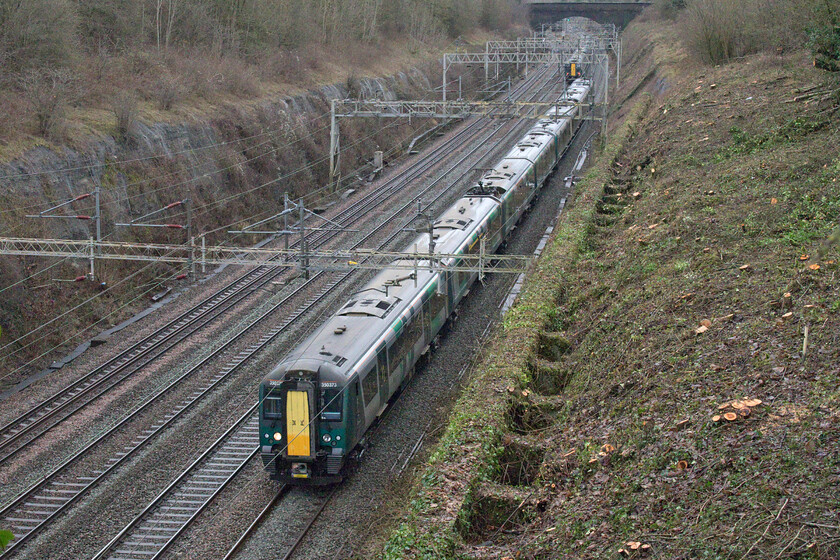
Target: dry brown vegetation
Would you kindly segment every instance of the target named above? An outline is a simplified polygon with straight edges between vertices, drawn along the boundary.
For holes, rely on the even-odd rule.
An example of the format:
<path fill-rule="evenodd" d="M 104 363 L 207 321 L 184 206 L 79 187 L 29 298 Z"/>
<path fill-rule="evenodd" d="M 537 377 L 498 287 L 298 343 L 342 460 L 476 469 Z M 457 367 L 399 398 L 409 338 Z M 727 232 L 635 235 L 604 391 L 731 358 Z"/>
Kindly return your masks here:
<path fill-rule="evenodd" d="M 358 90 L 362 76 L 393 77 L 385 80 L 401 98 L 429 96 L 427 76 L 437 75 L 437 54 L 463 32 L 484 38 L 485 30 L 516 25 L 509 0 L 432 1 L 268 0 L 29 0 L 0 3 L 0 162 L 6 163 L 2 178 L 0 226 L 3 235 L 88 238 L 87 223 L 24 218 L 34 208 L 43 209 L 93 189 L 95 184 L 102 187 L 103 233 L 111 239 L 159 242 L 182 242 L 173 232 L 116 229 L 114 225 L 189 196 L 194 204 L 195 232 L 217 241 L 224 226 L 276 210 L 285 191 L 293 197 L 322 192 L 327 179 L 328 106 L 322 86 L 346 83 Z M 67 310 L 98 294 L 96 285 L 62 283 L 86 272 L 84 263 L 66 262 L 48 270 L 41 259 L 0 262 L 0 327 L 8 343 L 53 317 L 56 309 Z M 111 262 L 97 267 L 96 276 L 112 289 L 74 312 L 63 324 L 28 337 L 0 358 L 2 368 L 9 372 L 45 350 L 114 324 L 139 307 L 158 283 L 171 280 L 179 271 L 165 266 L 154 266 L 125 282 L 139 267 Z M 429 122 L 367 122 L 342 123 L 342 166 L 349 181 L 378 147 L 395 152 Z M 74 213 L 94 214 L 88 199 L 69 208 Z M 464 91 L 473 92 L 480 84 L 467 72 Z M 181 215 L 166 215 L 174 222 L 185 219 Z M 307 203 L 321 204 L 317 193 Z"/>
<path fill-rule="evenodd" d="M 168 112 L 180 104 L 216 103 L 232 98 L 250 98 L 277 92 L 281 83 L 288 91 L 339 80 L 348 66 L 376 76 L 384 66 L 390 73 L 405 66 L 400 60 L 387 64 L 388 57 L 425 53 L 461 35 L 483 29 L 504 29 L 518 21 L 510 0 L 429 1 L 337 0 L 302 1 L 258 0 L 89 0 L 82 2 L 67 0 L 29 0 L 0 3 L 0 100 L 5 101 L 0 116 L 0 142 L 9 142 L 28 133 L 59 141 L 65 114 L 71 107 L 112 110 L 117 102 L 125 109 L 125 92 L 154 108 Z M 122 134 L 125 122 L 116 124 L 116 134 Z M 27 103 L 34 91 L 38 106 Z M 43 110 L 49 97 L 50 111 Z"/>
<path fill-rule="evenodd" d="M 771 0 L 744 0 L 736 2 L 729 0 L 656 0 L 656 11 L 648 14 L 679 21 L 681 35 L 692 54 L 703 62 L 717 64 L 760 52 L 780 53 L 800 48 L 807 42 L 811 47 L 818 65 L 824 60 L 827 66 L 836 66 L 840 57 L 840 3 L 836 0 L 794 0 L 783 2 Z"/>

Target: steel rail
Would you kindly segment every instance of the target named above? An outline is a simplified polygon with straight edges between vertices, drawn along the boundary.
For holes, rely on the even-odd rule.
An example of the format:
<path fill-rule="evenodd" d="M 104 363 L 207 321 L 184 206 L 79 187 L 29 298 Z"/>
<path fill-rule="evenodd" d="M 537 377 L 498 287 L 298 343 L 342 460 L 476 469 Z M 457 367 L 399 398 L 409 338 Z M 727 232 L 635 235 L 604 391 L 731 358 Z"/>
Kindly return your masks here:
<path fill-rule="evenodd" d="M 147 551 L 144 555 L 152 560 L 156 560 L 170 547 L 172 543 L 210 502 L 218 493 L 202 503 L 197 511 L 191 513 L 185 522 L 172 537 L 167 540 L 159 550 L 150 556 L 147 550 L 154 547 L 155 535 L 148 536 L 152 542 L 135 541 L 135 546 L 143 546 Z M 279 492 L 268 505 L 264 507 L 248 528 L 239 538 L 225 557 L 226 560 L 232 557 L 280 498 Z M 303 539 L 335 493 L 335 487 L 299 534 L 289 550 L 282 558 L 286 560 L 292 556 Z M 424 192 L 428 190 L 482 146 L 481 145 L 471 151 L 425 189 Z M 91 560 L 102 560 L 120 541 L 119 534 L 110 544 Z M 393 214 L 392 218 L 413 205 L 414 201 L 424 193 L 420 193 Z M 391 242 L 403 232 L 399 228 L 380 245 L 383 246 Z M 512 130 L 495 142 L 494 148 L 500 144 L 509 136 L 518 131 Z M 338 284 L 350 276 L 354 272 L 348 271 L 335 283 Z M 435 197 L 434 201 L 440 200 L 449 190 L 445 189 Z M 113 560 L 125 560 L 131 556 L 108 556 Z M 378 230 L 382 228 L 381 224 L 373 231 L 366 235 L 366 239 L 371 237 Z M 237 473 L 244 467 L 250 458 L 237 466 Z M 130 555 L 133 550 L 122 549 L 116 552 Z M 135 526 L 141 521 L 142 514 L 131 523 Z M 163 498 L 163 494 L 157 498 L 155 503 L 160 503 Z M 255 445 L 254 455 L 259 452 L 259 447 Z M 120 535 L 124 537 L 128 533 L 124 530 Z M 378 423 L 374 429 L 378 429 L 382 423 Z M 416 453 L 416 448 L 407 461 Z M 280 490 L 289 486 L 285 484 Z M 254 417 L 254 421 L 258 421 L 258 417 Z M 393 407 L 389 407 L 387 414 Z M 219 488 L 219 493 L 224 488 Z M 257 407 L 259 402 L 253 406 Z"/>
<path fill-rule="evenodd" d="M 308 304 L 285 320 L 281 326 L 271 329 L 268 334 L 264 335 L 255 349 L 246 355 L 239 354 L 189 398 L 185 400 L 153 428 L 134 440 L 127 452 L 122 452 L 108 462 L 103 470 L 79 483 L 56 480 L 67 470 L 72 467 L 97 445 L 124 427 L 179 386 L 182 381 L 201 369 L 209 362 L 224 352 L 234 343 L 306 288 L 309 284 L 303 284 L 256 319 L 243 330 L 198 363 L 191 367 L 152 398 L 66 460 L 36 484 L 0 510 L 0 518 L 19 523 L 25 522 L 25 518 L 10 518 L 9 514 L 27 514 L 24 508 L 29 500 L 45 499 L 51 490 L 58 491 L 59 487 L 68 484 L 77 488 L 72 492 L 63 489 L 64 500 L 53 507 L 48 517 L 38 520 L 38 524 L 16 538 L 7 548 L 7 552 L 21 545 L 32 537 L 47 524 L 100 482 L 108 475 L 143 448 L 156 436 L 172 425 L 205 396 L 236 371 L 254 354 L 265 346 L 300 318 L 312 304 Z M 43 490 L 42 496 L 37 494 Z"/>
<path fill-rule="evenodd" d="M 281 560 L 289 560 L 296 551 L 302 541 L 328 504 L 337 491 L 337 487 L 334 487 L 314 514 L 310 518 L 305 526 L 299 533 L 289 550 L 282 556 Z"/>
<path fill-rule="evenodd" d="M 209 457 L 216 451 L 223 447 L 226 442 L 234 437 L 240 428 L 252 425 L 253 417 L 258 405 L 254 405 L 244 414 L 221 436 L 208 448 L 162 492 L 138 515 L 117 534 L 106 546 L 93 556 L 91 560 L 99 560 L 114 549 L 114 547 L 128 535 L 130 531 L 157 510 L 164 501 L 169 493 L 176 488 L 183 482 Z M 233 475 L 228 475 L 217 487 L 217 491 L 212 494 L 211 499 L 229 483 Z M 256 456 L 259 448 L 255 448 L 249 454 L 249 459 Z M 239 472 L 247 462 L 246 460 L 234 471 Z M 177 530 L 177 534 L 181 533 L 185 524 Z M 253 431 L 258 431 L 258 426 Z"/>
<path fill-rule="evenodd" d="M 332 284 L 318 297 L 298 312 L 279 329 L 272 329 L 273 333 L 267 337 L 263 337 L 263 341 L 258 345 L 249 349 L 248 353 L 240 353 L 238 363 L 225 369 L 221 378 L 203 391 L 186 404 L 177 408 L 175 413 L 169 415 L 168 419 L 160 426 L 142 438 L 140 444 L 136 446 L 127 453 L 120 453 L 118 457 L 111 460 L 111 464 L 96 477 L 91 478 L 89 484 L 68 484 L 82 489 L 77 491 L 64 491 L 75 494 L 69 498 L 55 511 L 51 515 L 14 542 L 14 549 L 19 547 L 58 514 L 62 512 L 119 465 L 123 463 L 154 436 L 170 425 L 204 395 L 244 363 L 248 357 L 252 356 L 288 327 L 292 323 L 303 315 L 313 305 L 351 275 L 349 271 Z M 62 470 L 68 468 L 97 443 L 113 433 L 134 417 L 156 401 L 164 393 L 161 393 L 96 441 L 91 443 L 76 455 L 70 458 L 39 485 L 24 494 L 0 512 L 0 518 L 29 499 L 40 489 L 51 483 Z M 393 214 L 391 218 L 385 221 L 364 237 L 359 245 L 368 239 L 389 222 L 396 218 L 418 198 L 430 189 L 469 156 L 465 156 L 419 194 Z M 278 308 L 299 291 L 312 282 L 307 282 L 249 326 L 248 330 Z M 166 393 L 180 381 L 204 365 L 212 356 L 207 358 L 183 375 L 164 391 Z M 226 349 L 229 344 L 246 332 L 242 332 L 222 347 L 216 353 Z M 385 243 L 392 241 L 401 231 L 397 230 Z M 436 197 L 435 201 L 446 193 L 445 191 Z M 311 281 L 322 275 L 318 273 Z M 11 551 L 13 547 L 9 547 L 6 551 Z"/>
<path fill-rule="evenodd" d="M 11 441 L 21 437 L 21 433 L 29 429 L 31 425 L 26 425 L 21 432 L 14 432 L 17 427 L 31 419 L 34 424 L 43 420 L 39 415 L 46 408 L 58 402 L 58 406 L 66 406 L 66 402 L 59 402 L 69 394 L 73 395 L 68 402 L 79 397 L 102 380 L 98 376 L 111 367 L 119 368 L 138 359 L 140 355 L 157 346 L 159 338 L 169 337 L 184 327 L 183 322 L 190 323 L 196 319 L 192 315 L 197 312 L 199 318 L 213 308 L 216 299 L 225 296 L 226 291 L 235 288 L 233 283 L 210 296 L 125 350 L 105 362 L 58 392 L 32 407 L 28 411 L 0 427 L 0 450 L 5 449 Z M 252 281 L 252 277 L 257 276 L 258 270 L 253 270 L 239 279 L 235 283 Z M 44 414 L 53 414 L 52 410 Z"/>
<path fill-rule="evenodd" d="M 186 528 L 201 512 L 224 487 L 259 451 L 259 447 L 255 444 L 252 453 L 237 465 L 231 465 L 235 470 L 225 481 L 224 485 L 219 485 L 215 493 L 206 497 L 199 503 L 192 504 L 196 506 L 191 510 L 187 502 L 175 500 L 176 506 L 170 506 L 180 511 L 189 513 L 182 513 L 183 523 L 178 526 L 173 532 L 171 528 L 175 521 L 167 521 L 167 532 L 173 533 L 161 544 L 162 535 L 156 535 L 136 536 L 140 541 L 131 541 L 128 545 L 145 549 L 142 554 L 144 558 L 156 559 L 160 557 L 183 532 Z M 138 526 L 160 503 L 165 503 L 166 495 L 174 489 L 184 478 L 191 471 L 197 467 L 198 460 L 163 492 L 139 515 L 127 526 L 104 548 L 92 559 L 100 560 L 113 551 L 118 555 L 109 558 L 126 558 L 118 554 L 131 554 L 132 550 L 114 549 L 129 535 L 132 528 Z M 413 206 L 413 202 L 427 192 L 453 169 L 462 163 L 469 155 L 462 158 L 445 173 L 428 186 L 421 192 L 395 212 L 393 212 L 391 217 L 365 236 L 358 244 L 362 243 L 371 237 L 388 222 L 397 218 L 404 210 Z M 352 275 L 354 271 L 348 271 L 328 287 L 326 291 L 331 291 Z M 313 518 L 293 546 L 292 553 L 316 518 Z M 398 228 L 382 245 L 390 242 L 403 232 Z M 448 189 L 438 194 L 434 200 L 438 200 L 446 194 Z M 327 497 L 315 517 L 322 511 L 329 499 Z M 212 447 L 203 453 L 202 458 L 206 457 L 215 447 Z M 255 412 L 258 402 L 245 415 Z M 250 421 L 258 421 L 256 414 Z M 320 273 L 310 280 L 312 281 L 322 274 Z M 515 131 L 511 131 L 504 136 L 507 137 Z M 240 425 L 245 416 L 236 423 Z M 496 145 L 502 142 L 504 138 L 497 141 Z M 475 148 L 471 153 L 479 149 Z"/>
<path fill-rule="evenodd" d="M 239 550 L 258 527 L 277 503 L 291 488 L 289 484 L 283 484 L 272 499 L 263 509 L 229 550 L 222 560 L 230 560 Z"/>
<path fill-rule="evenodd" d="M 3 451 L 70 407 L 99 387 L 117 377 L 113 384 L 102 390 L 31 438 L 28 443 L 44 433 L 162 355 L 183 340 L 214 319 L 211 313 L 219 315 L 282 273 L 261 267 L 246 274 L 209 297 L 92 371 L 0 428 L 0 451 Z M 384 201 L 383 197 L 391 196 L 404 188 L 407 177 L 416 176 L 425 171 L 410 167 L 385 182 L 383 186 L 367 194 L 349 208 L 339 213 L 338 219 L 347 224 Z M 440 146 L 436 147 L 423 161 L 429 160 L 444 153 L 475 125 L 471 125 Z M 318 232 L 310 242 L 321 245 L 330 238 L 329 232 Z M 25 448 L 25 444 L 0 457 L 0 466 Z M 147 356 L 178 336 L 183 335 L 180 339 L 150 358 Z M 121 376 L 120 372 L 143 359 L 147 361 Z M 194 325 L 192 332 L 185 332 Z M 296 246 L 300 243 L 296 240 L 292 246 Z"/>
<path fill-rule="evenodd" d="M 223 295 L 224 299 L 216 304 L 211 303 L 201 309 L 198 315 L 189 317 L 187 322 L 176 327 L 159 338 L 155 337 L 152 345 L 143 349 L 137 349 L 137 353 L 114 365 L 112 370 L 105 366 L 92 379 L 86 375 L 87 382 L 79 385 L 71 393 L 52 401 L 53 407 L 43 408 L 33 416 L 28 411 L 25 419 L 22 415 L 14 422 L 16 430 L 0 431 L 6 439 L 0 442 L 0 453 L 27 436 L 33 436 L 22 445 L 13 449 L 0 457 L 0 467 L 25 449 L 27 444 L 63 421 L 160 357 L 184 340 L 243 300 L 267 282 L 264 276 L 257 275 L 235 289 L 234 293 Z M 78 403 L 84 397 L 88 397 L 85 402 Z M 34 433 L 36 429 L 43 428 L 40 432 Z M 48 427 L 43 426 L 52 420 Z M 76 403 L 80 406 L 72 408 Z"/>

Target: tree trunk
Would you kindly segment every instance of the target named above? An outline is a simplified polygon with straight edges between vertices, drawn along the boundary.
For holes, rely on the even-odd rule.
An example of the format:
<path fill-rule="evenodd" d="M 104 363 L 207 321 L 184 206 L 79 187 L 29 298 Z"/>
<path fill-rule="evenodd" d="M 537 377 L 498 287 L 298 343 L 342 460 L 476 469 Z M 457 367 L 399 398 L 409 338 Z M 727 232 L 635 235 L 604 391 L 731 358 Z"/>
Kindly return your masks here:
<path fill-rule="evenodd" d="M 168 0 L 167 17 L 167 26 L 165 38 L 165 47 L 167 51 L 169 47 L 171 38 L 172 31 L 174 23 L 176 17 L 177 7 L 178 0 Z"/>
<path fill-rule="evenodd" d="M 163 1 L 165 0 L 156 0 L 156 15 L 155 20 L 156 40 L 156 44 L 158 52 L 160 52 L 161 46 L 162 24 L 161 17 L 162 13 Z"/>

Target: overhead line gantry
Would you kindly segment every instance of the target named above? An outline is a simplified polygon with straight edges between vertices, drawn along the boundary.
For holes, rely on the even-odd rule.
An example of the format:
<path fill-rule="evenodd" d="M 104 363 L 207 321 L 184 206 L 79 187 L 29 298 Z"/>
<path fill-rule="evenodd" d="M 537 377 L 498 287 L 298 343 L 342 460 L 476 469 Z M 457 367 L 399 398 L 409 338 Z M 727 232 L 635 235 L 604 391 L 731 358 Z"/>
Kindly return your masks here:
<path fill-rule="evenodd" d="M 448 53 L 443 56 L 444 82 L 441 101 L 332 100 L 331 108 L 330 177 L 335 179 L 339 140 L 338 119 L 349 117 L 460 119 L 473 115 L 482 117 L 532 119 L 544 118 L 551 107 L 603 107 L 603 116 L 596 116 L 592 110 L 583 119 L 601 121 L 605 137 L 609 78 L 609 49 L 620 59 L 620 44 L 615 29 L 606 29 L 587 39 L 564 26 L 564 33 L 559 39 L 551 29 L 524 40 L 488 42 L 484 53 Z M 289 249 L 288 240 L 292 234 L 305 234 L 306 229 L 303 217 L 311 214 L 301 203 L 291 204 L 287 198 L 283 212 L 247 227 L 228 233 L 283 234 L 286 239 L 284 249 L 207 246 L 202 235 L 200 250 L 191 236 L 190 201 L 186 199 L 171 204 L 150 214 L 119 225 L 137 227 L 175 227 L 187 230 L 188 239 L 186 244 L 153 244 L 103 241 L 98 226 L 96 239 L 82 240 L 19 238 L 0 238 L 0 255 L 76 258 L 93 261 L 97 259 L 185 264 L 192 270 L 196 263 L 218 265 L 264 266 L 337 271 L 345 270 L 395 268 L 413 270 L 447 270 L 473 272 L 523 273 L 532 261 L 531 256 L 485 254 L 482 241 L 479 254 L 452 255 L 429 252 L 394 252 L 362 249 L 352 250 L 310 250 L 304 242 L 297 251 Z M 578 62 L 599 70 L 604 78 L 597 85 L 604 88 L 601 102 L 578 104 L 560 97 L 550 101 L 534 102 L 504 100 L 488 101 L 446 100 L 446 69 L 455 64 L 484 64 L 487 74 L 490 64 L 560 65 L 573 54 Z M 187 225 L 146 223 L 141 220 L 178 205 L 187 205 Z M 87 216 L 65 216 L 52 213 L 91 194 L 64 202 L 33 217 L 91 219 Z M 283 218 L 283 230 L 261 231 L 256 227 Z M 287 219 L 298 215 L 298 228 L 291 227 Z M 458 265 L 443 265 L 450 259 Z M 592 71 L 593 83 L 599 76 Z M 95 220 L 101 215 L 97 208 Z"/>
<path fill-rule="evenodd" d="M 302 250 L 275 248 L 218 246 L 202 246 L 196 259 L 201 265 L 235 265 L 253 267 L 298 268 L 334 271 L 392 268 L 410 270 L 441 270 L 473 272 L 477 271 L 518 274 L 526 271 L 533 259 L 526 255 L 500 255 L 481 251 L 476 254 L 446 254 L 442 253 L 381 251 L 373 249 Z M 51 257 L 88 259 L 92 253 L 97 259 L 178 264 L 192 264 L 195 248 L 184 244 L 179 245 L 82 240 L 24 238 L 0 238 L 0 255 Z M 441 262 L 450 259 L 461 261 L 456 265 L 445 265 Z"/>

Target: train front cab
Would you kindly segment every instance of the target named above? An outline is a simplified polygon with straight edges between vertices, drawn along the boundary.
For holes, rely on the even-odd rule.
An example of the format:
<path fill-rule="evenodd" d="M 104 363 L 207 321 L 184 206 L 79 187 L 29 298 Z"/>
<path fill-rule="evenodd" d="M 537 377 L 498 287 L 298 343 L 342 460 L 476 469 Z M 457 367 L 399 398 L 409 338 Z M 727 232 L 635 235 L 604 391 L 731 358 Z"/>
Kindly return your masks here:
<path fill-rule="evenodd" d="M 565 79 L 567 84 L 572 82 L 582 76 L 581 68 L 579 63 L 575 62 L 570 62 L 565 64 L 564 71 L 565 69 Z"/>
<path fill-rule="evenodd" d="M 341 469 L 344 463 L 346 436 L 343 420 L 345 393 L 338 382 L 323 378 L 323 372 L 300 370 L 293 370 L 284 375 L 282 379 L 267 379 L 260 387 L 260 423 L 261 455 L 264 463 L 272 478 L 282 482 L 318 485 L 335 483 L 341 480 Z"/>

